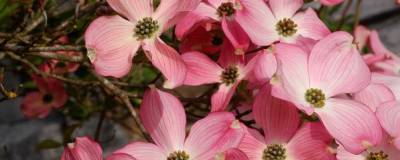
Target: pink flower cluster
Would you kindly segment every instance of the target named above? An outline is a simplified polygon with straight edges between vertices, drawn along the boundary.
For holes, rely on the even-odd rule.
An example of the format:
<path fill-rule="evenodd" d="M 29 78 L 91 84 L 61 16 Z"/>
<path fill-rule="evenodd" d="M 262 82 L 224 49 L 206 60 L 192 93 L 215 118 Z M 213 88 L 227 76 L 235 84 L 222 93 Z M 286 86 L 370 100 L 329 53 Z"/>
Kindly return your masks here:
<path fill-rule="evenodd" d="M 145 93 L 140 109 L 140 117 L 144 127 L 151 137 L 153 142 L 133 142 L 114 152 L 106 159 L 141 160 L 314 160 L 397 160 L 400 156 L 400 58 L 384 47 L 377 32 L 361 26 L 355 29 L 354 36 L 346 32 L 339 31 L 331 33 L 312 8 L 301 10 L 304 0 L 164 0 L 155 8 L 151 0 L 107 0 L 108 4 L 120 15 L 99 17 L 91 23 L 86 32 L 85 39 L 88 55 L 98 73 L 105 76 L 122 77 L 131 71 L 132 60 L 138 51 L 143 51 L 151 62 L 165 76 L 164 88 L 171 89 L 182 85 L 197 86 L 208 84 L 219 84 L 218 90 L 213 93 L 211 100 L 211 114 L 190 126 L 190 132 L 186 134 L 186 115 L 183 105 L 174 95 L 151 86 Z M 101 146 L 88 138 L 77 138 L 76 142 L 65 147 L 62 160 L 102 160 Z M 243 81 L 247 82 L 248 95 L 251 99 L 247 107 L 253 114 L 248 118 L 256 122 L 256 126 L 246 126 L 240 118 L 227 110 L 232 107 L 230 102 L 238 87 Z M 160 37 L 167 32 L 171 34 L 172 30 L 175 37 L 182 42 L 175 48 L 165 43 Z M 325 5 L 334 5 L 342 1 L 320 0 Z M 313 117 L 316 121 L 304 121 Z M 369 53 L 361 55 L 367 49 Z"/>

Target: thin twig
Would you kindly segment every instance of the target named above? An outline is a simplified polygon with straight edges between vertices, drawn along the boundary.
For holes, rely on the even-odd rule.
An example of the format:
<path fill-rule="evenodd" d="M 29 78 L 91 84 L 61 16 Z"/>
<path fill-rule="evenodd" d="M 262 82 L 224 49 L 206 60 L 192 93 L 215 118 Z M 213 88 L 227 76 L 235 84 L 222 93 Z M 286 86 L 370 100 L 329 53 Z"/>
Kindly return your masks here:
<path fill-rule="evenodd" d="M 24 64 L 30 68 L 36 74 L 38 74 L 44 77 L 49 77 L 57 79 L 65 82 L 82 86 L 91 85 L 96 85 L 96 82 L 86 81 L 84 81 L 76 79 L 72 79 L 64 77 L 59 75 L 47 73 L 42 71 L 35 66 L 34 64 L 18 55 L 17 55 L 12 52 L 5 52 L 6 54 L 14 60 L 18 61 Z"/>
<path fill-rule="evenodd" d="M 80 45 L 64 45 L 46 46 L 35 46 L 37 47 L 25 46 L 12 44 L 8 44 L 3 47 L 0 48 L 1 50 L 8 51 L 17 51 L 36 52 L 41 52 L 60 51 L 84 51 L 86 50 L 84 46 Z M 36 44 L 39 45 L 41 44 Z"/>
<path fill-rule="evenodd" d="M 359 24 L 360 21 L 361 7 L 362 0 L 357 0 L 356 5 L 356 10 L 354 22 L 354 26 L 352 27 L 356 28 Z"/>
<path fill-rule="evenodd" d="M 100 115 L 98 123 L 96 129 L 94 136 L 96 141 L 99 142 L 100 135 L 102 126 L 105 118 L 106 112 L 104 109 L 101 113 L 101 115 Z"/>
<path fill-rule="evenodd" d="M 6 33 L 0 32 L 0 38 L 8 38 L 12 37 L 12 34 L 10 33 Z"/>
<path fill-rule="evenodd" d="M 39 17 L 29 23 L 29 25 L 25 27 L 24 31 L 22 31 L 21 33 L 17 34 L 22 37 L 23 36 L 27 34 L 33 30 L 42 23 L 45 19 L 45 17 L 40 15 Z"/>
<path fill-rule="evenodd" d="M 261 46 L 261 47 L 248 51 L 244 54 L 247 54 L 254 53 L 265 49 L 269 48 L 269 46 Z"/>
<path fill-rule="evenodd" d="M 25 54 L 29 55 L 36 56 L 49 59 L 53 59 L 63 61 L 69 62 L 73 62 L 78 63 L 78 62 L 82 62 L 86 59 L 82 56 L 70 56 L 56 53 L 52 52 L 26 52 Z"/>
<path fill-rule="evenodd" d="M 129 83 L 125 82 L 115 81 L 111 81 L 113 84 L 118 86 L 125 87 L 140 88 L 145 88 L 149 85 L 134 84 Z"/>
<path fill-rule="evenodd" d="M 17 97 L 17 94 L 14 92 L 7 90 L 1 82 L 0 85 L 0 91 L 3 95 L 4 97 L 8 99 L 12 99 Z"/>
<path fill-rule="evenodd" d="M 34 73 L 41 75 L 45 77 L 51 77 L 68 83 L 85 86 L 86 85 L 90 85 L 94 86 L 102 84 L 101 83 L 97 81 L 84 81 L 76 79 L 72 79 L 61 76 L 60 75 L 52 74 L 45 72 L 44 72 L 37 68 L 34 64 L 18 55 L 17 55 L 12 52 L 4 52 L 13 59 L 22 63 L 26 65 L 30 68 L 31 68 Z M 44 52 L 41 52 L 41 54 L 29 53 L 31 55 L 35 55 L 48 58 L 53 58 L 59 60 L 64 60 L 74 62 L 78 62 L 80 58 L 76 56 L 77 57 L 71 56 L 73 57 L 60 56 L 59 58 L 57 54 L 57 56 L 52 53 L 44 54 Z M 124 86 L 139 88 L 144 88 L 148 85 L 138 85 L 117 81 L 112 81 L 113 85 Z M 137 98 L 136 97 L 140 96 L 140 95 L 132 93 L 127 93 L 128 96 Z"/>
<path fill-rule="evenodd" d="M 143 126 L 140 122 L 141 122 L 137 113 L 129 99 L 129 98 L 128 94 L 124 91 L 120 89 L 113 84 L 107 79 L 106 78 L 99 75 L 92 71 L 92 74 L 101 82 L 104 87 L 110 91 L 116 96 L 120 98 L 130 112 L 136 125 L 138 126 L 144 138 L 149 141 L 150 139 L 146 133 L 145 134 L 145 130 Z"/>
<path fill-rule="evenodd" d="M 347 14 L 350 8 L 352 3 L 353 3 L 353 0 L 348 0 L 347 4 L 346 5 L 341 14 L 341 19 L 340 17 L 338 28 L 337 26 L 336 30 L 340 30 L 345 22 Z"/>

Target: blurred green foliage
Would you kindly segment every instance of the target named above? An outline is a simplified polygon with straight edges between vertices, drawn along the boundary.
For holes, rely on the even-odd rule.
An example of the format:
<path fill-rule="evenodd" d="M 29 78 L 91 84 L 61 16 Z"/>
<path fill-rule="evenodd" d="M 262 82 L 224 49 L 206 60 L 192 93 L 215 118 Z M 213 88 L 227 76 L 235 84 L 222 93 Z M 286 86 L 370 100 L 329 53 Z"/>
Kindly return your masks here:
<path fill-rule="evenodd" d="M 52 139 L 44 139 L 46 140 L 42 140 L 38 145 L 37 143 L 36 148 L 37 150 L 50 149 L 61 147 L 64 145 L 60 142 L 56 140 Z"/>
<path fill-rule="evenodd" d="M 16 2 L 12 2 L 9 0 L 0 0 L 0 31 L 3 28 L 8 27 L 6 26 L 10 24 L 4 23 L 11 19 L 13 14 L 17 11 L 17 9 L 20 5 L 21 4 Z"/>

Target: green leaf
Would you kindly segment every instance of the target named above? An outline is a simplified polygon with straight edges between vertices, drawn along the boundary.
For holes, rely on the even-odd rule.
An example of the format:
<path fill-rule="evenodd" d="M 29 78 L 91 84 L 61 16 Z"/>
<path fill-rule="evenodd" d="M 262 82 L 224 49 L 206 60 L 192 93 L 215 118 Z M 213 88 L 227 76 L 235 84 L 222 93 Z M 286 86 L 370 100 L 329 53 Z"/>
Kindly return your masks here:
<path fill-rule="evenodd" d="M 90 110 L 89 112 L 88 107 L 80 105 L 70 105 L 69 104 L 65 105 L 68 110 L 68 115 L 72 118 L 76 120 L 84 120 L 89 118 L 90 116 Z"/>
<path fill-rule="evenodd" d="M 146 84 L 151 81 L 157 77 L 158 72 L 152 68 L 147 66 L 134 66 L 135 69 L 131 71 L 130 77 L 132 77 L 129 82 L 132 84 Z"/>
<path fill-rule="evenodd" d="M 24 89 L 36 89 L 37 87 L 37 85 L 32 81 L 28 81 L 26 82 L 22 85 Z"/>
<path fill-rule="evenodd" d="M 0 0 L 0 21 L 2 21 L 6 18 L 8 17 L 15 12 L 19 5 L 19 3 L 13 2 L 10 3 L 9 1 L 5 0 Z"/>
<path fill-rule="evenodd" d="M 53 139 L 46 139 L 42 141 L 38 144 L 37 143 L 36 149 L 39 150 L 48 149 L 52 149 L 62 147 L 62 143 L 59 142 Z"/>
<path fill-rule="evenodd" d="M 73 142 L 73 140 L 72 135 L 76 128 L 77 129 L 78 127 L 82 127 L 81 126 L 80 124 L 73 124 L 75 125 L 67 126 L 65 129 L 64 127 L 63 136 L 64 134 L 63 139 L 63 143 L 66 144 L 72 142 Z"/>

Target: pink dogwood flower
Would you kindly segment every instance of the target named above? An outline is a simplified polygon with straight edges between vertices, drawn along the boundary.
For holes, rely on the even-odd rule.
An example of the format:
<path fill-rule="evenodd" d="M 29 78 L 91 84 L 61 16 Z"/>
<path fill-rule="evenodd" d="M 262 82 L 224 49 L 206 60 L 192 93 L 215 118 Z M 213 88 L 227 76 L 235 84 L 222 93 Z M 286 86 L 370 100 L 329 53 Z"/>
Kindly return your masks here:
<path fill-rule="evenodd" d="M 363 26 L 358 26 L 355 30 L 355 37 L 360 49 L 361 50 L 368 44 L 369 48 L 372 53 L 373 54 L 365 54 L 364 58 L 366 62 L 369 66 L 371 70 L 375 72 L 379 72 L 392 75 L 400 75 L 400 57 L 386 48 L 380 39 L 379 36 L 378 32 L 376 30 L 372 30 L 372 31 L 367 28 Z"/>
<path fill-rule="evenodd" d="M 196 25 L 203 22 L 220 22 L 223 31 L 235 49 L 235 53 L 238 55 L 244 54 L 249 46 L 250 42 L 249 38 L 246 33 L 239 24 L 236 19 L 240 13 L 246 10 L 251 8 L 246 7 L 253 7 L 260 3 L 265 3 L 260 0 L 205 0 L 204 2 L 200 3 L 200 5 L 179 22 L 176 27 L 176 36 L 180 39 L 192 29 Z M 254 5 L 252 6 L 246 6 L 242 4 L 247 3 Z"/>
<path fill-rule="evenodd" d="M 36 84 L 39 90 L 34 92 L 29 92 L 24 98 L 21 105 L 21 109 L 24 115 L 29 118 L 43 118 L 47 116 L 53 108 L 59 108 L 63 106 L 66 102 L 68 98 L 68 96 L 65 90 L 62 82 L 52 78 L 46 78 L 40 77 L 36 75 L 32 75 L 32 79 Z"/>
<path fill-rule="evenodd" d="M 75 72 L 79 67 L 81 65 L 78 63 L 65 62 L 53 59 L 51 59 L 40 65 L 40 69 L 44 71 L 45 72 L 55 74 L 62 74 Z M 57 54 L 68 56 L 77 56 L 75 57 L 82 55 L 78 52 L 70 51 L 58 51 Z"/>
<path fill-rule="evenodd" d="M 369 148 L 368 150 L 356 155 L 348 152 L 343 147 L 339 146 L 337 154 L 338 159 L 349 160 L 366 160 L 364 159 L 370 160 L 370 159 L 374 160 L 378 159 L 385 160 L 396 160 L 400 155 L 400 133 L 399 129 L 400 125 L 400 105 L 399 101 L 390 101 L 380 105 L 377 109 L 376 113 L 382 127 L 385 133 L 381 143 L 376 146 Z"/>
<path fill-rule="evenodd" d="M 374 112 L 376 111 L 379 106 L 383 103 L 395 100 L 396 99 L 400 99 L 400 77 L 381 74 L 379 73 L 372 73 L 371 83 L 365 88 L 362 90 L 358 92 L 353 95 L 354 99 L 361 102 L 365 104 Z"/>
<path fill-rule="evenodd" d="M 87 137 L 80 137 L 76 138 L 75 143 L 70 143 L 65 147 L 61 157 L 61 160 L 103 160 L 102 155 L 102 149 L 101 147 L 98 143 Z M 136 160 L 136 159 L 126 154 L 119 153 L 117 154 L 113 154 L 106 158 L 106 160 Z"/>
<path fill-rule="evenodd" d="M 264 137 L 258 132 L 251 130 L 245 136 L 239 147 L 249 158 L 249 160 L 330 160 L 334 160 L 335 157 L 330 146 L 329 146 L 333 139 L 324 128 L 321 124 L 316 122 L 306 123 L 301 127 L 299 127 L 301 123 L 298 111 L 296 107 L 292 103 L 276 98 L 271 95 L 271 87 L 268 83 L 260 91 L 256 97 L 254 102 L 253 111 L 256 123 L 260 125 L 264 132 Z"/>
<path fill-rule="evenodd" d="M 367 44 L 368 44 L 371 33 L 371 32 L 367 27 L 361 25 L 357 26 L 354 30 L 354 38 L 357 45 L 359 49 L 360 50 L 362 51 Z"/>
<path fill-rule="evenodd" d="M 225 110 L 229 103 L 231 98 L 234 94 L 237 87 L 242 80 L 245 79 L 252 69 L 254 62 L 250 62 L 245 65 L 242 60 L 238 59 L 239 56 L 235 56 L 233 53 L 233 48 L 228 45 L 222 51 L 220 59 L 218 60 L 219 65 L 204 54 L 199 52 L 192 52 L 184 53 L 182 57 L 184 61 L 187 66 L 188 70 L 184 83 L 185 85 L 196 86 L 205 84 L 209 84 L 218 83 L 219 85 L 218 91 L 214 93 L 211 99 L 211 110 L 212 112 Z"/>
<path fill-rule="evenodd" d="M 256 63 L 255 61 L 253 72 L 253 76 L 252 83 L 264 84 L 270 80 L 275 74 L 279 66 L 276 59 L 275 47 L 276 46 L 272 45 L 268 48 L 260 51 L 256 53 L 256 55 L 252 58 L 255 58 Z M 302 36 L 298 37 L 297 42 L 298 46 L 301 47 L 304 51 L 309 53 L 317 41 L 308 38 L 300 37 Z"/>
<path fill-rule="evenodd" d="M 353 43 L 353 37 L 349 34 L 345 32 L 334 32 L 318 42 L 311 51 L 311 53 L 307 53 L 295 45 L 285 44 L 278 44 L 276 48 L 276 54 L 280 64 L 277 77 L 278 80 L 274 82 L 274 95 L 294 103 L 297 107 L 309 115 L 316 113 L 330 134 L 351 153 L 357 154 L 363 151 L 363 150 L 380 142 L 382 135 L 379 123 L 375 115 L 368 107 L 361 103 L 353 100 L 345 99 L 337 97 L 344 94 L 355 93 L 367 87 L 371 79 L 371 74 L 368 68 L 357 49 Z"/>
<path fill-rule="evenodd" d="M 209 55 L 213 55 L 221 51 L 222 46 L 225 40 L 224 34 L 220 28 L 214 24 L 204 24 L 208 26 L 199 26 L 191 32 L 187 34 L 183 39 L 182 37 L 182 41 L 180 45 L 180 52 L 183 53 L 193 51 L 197 51 L 208 54 Z M 207 25 L 211 25 L 213 27 L 211 27 Z"/>
<path fill-rule="evenodd" d="M 373 77 L 373 81 L 378 84 L 382 84 L 388 88 L 393 94 L 395 99 L 400 100 L 400 77 L 396 76 L 386 75 L 384 74 L 374 73 L 372 79 Z"/>
<path fill-rule="evenodd" d="M 233 148 L 229 149 L 222 153 L 217 154 L 214 159 L 215 160 L 249 160 L 246 154 L 242 151 L 236 148 Z"/>
<path fill-rule="evenodd" d="M 78 69 L 80 65 L 79 63 L 75 63 L 71 62 L 61 61 L 54 59 L 48 59 L 50 60 L 46 60 L 41 66 L 40 64 L 40 69 L 45 72 L 55 74 L 62 74 L 75 72 Z M 69 57 L 78 57 L 82 55 L 80 52 L 74 51 L 56 51 L 57 54 Z M 63 36 L 59 38 L 57 42 L 60 44 L 64 44 L 64 45 L 69 43 L 69 39 L 67 36 Z"/>
<path fill-rule="evenodd" d="M 379 120 L 381 124 L 383 129 L 388 133 L 390 141 L 398 150 L 398 154 L 400 151 L 400 133 L 399 129 L 400 125 L 400 102 L 398 101 L 392 101 L 381 104 L 382 105 L 378 108 L 376 113 Z"/>
<path fill-rule="evenodd" d="M 377 31 L 371 31 L 370 38 L 370 46 L 373 52 L 376 56 L 385 57 L 381 62 L 379 61 L 373 64 L 373 66 L 382 70 L 387 74 L 398 75 L 400 75 L 400 57 L 394 53 L 388 50 L 381 41 L 379 37 L 379 35 Z"/>
<path fill-rule="evenodd" d="M 303 6 L 303 0 L 269 0 L 268 5 L 263 2 L 259 3 L 246 1 L 241 5 L 246 6 L 250 6 L 244 11 L 237 14 L 243 14 L 236 19 L 246 32 L 254 43 L 261 46 L 269 45 L 275 42 L 280 41 L 291 43 L 295 43 L 297 38 L 300 36 L 311 39 L 318 40 L 323 38 L 330 33 L 329 29 L 325 25 L 318 17 L 316 13 L 310 8 L 303 12 L 295 13 Z"/>
<path fill-rule="evenodd" d="M 151 87 L 151 90 L 146 91 L 141 105 L 140 116 L 144 127 L 153 139 L 154 143 L 136 142 L 127 145 L 114 153 L 124 153 L 130 155 L 138 160 L 207 160 L 213 160 L 216 155 L 230 148 L 237 147 L 244 135 L 245 126 L 238 121 L 230 112 L 223 112 L 211 113 L 206 117 L 194 123 L 188 136 L 185 135 L 186 118 L 184 108 L 177 98 L 170 94 Z"/>
<path fill-rule="evenodd" d="M 274 75 L 277 71 L 278 65 L 274 51 L 274 46 L 272 46 L 267 49 L 262 50 L 256 53 L 256 55 L 252 58 L 256 61 L 254 65 L 254 69 L 252 71 L 252 79 L 250 79 L 251 82 L 256 84 L 260 84 L 262 85 L 269 81 Z"/>
<path fill-rule="evenodd" d="M 373 147 L 359 154 L 353 154 L 345 150 L 343 146 L 339 146 L 337 150 L 337 159 L 340 160 L 396 160 L 396 158 L 400 157 L 400 151 L 393 146 L 393 144 L 391 144 L 389 139 L 383 139 L 386 140 L 382 142 L 377 146 Z"/>
<path fill-rule="evenodd" d="M 173 88 L 182 84 L 186 72 L 186 68 L 180 56 L 177 51 L 163 42 L 159 37 L 162 33 L 171 27 L 181 16 L 183 11 L 188 11 L 196 7 L 200 0 L 162 0 L 157 8 L 153 8 L 152 0 L 107 0 L 108 4 L 117 12 L 125 18 L 118 15 L 112 16 L 103 16 L 98 18 L 92 22 L 86 31 L 85 36 L 85 41 L 88 52 L 88 56 L 91 60 L 97 73 L 106 76 L 121 77 L 125 75 L 130 71 L 132 64 L 132 60 L 139 48 L 142 47 L 152 64 L 161 71 L 167 80 L 164 84 L 166 88 Z"/>

